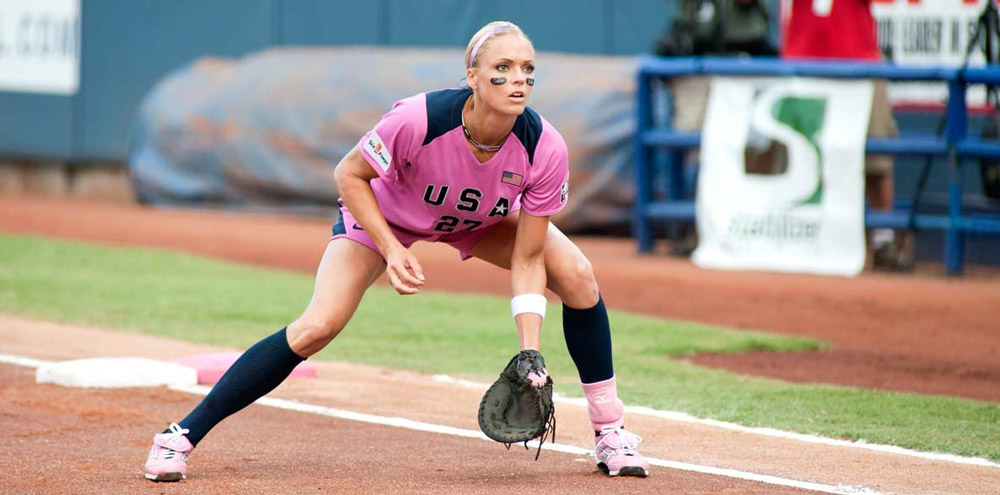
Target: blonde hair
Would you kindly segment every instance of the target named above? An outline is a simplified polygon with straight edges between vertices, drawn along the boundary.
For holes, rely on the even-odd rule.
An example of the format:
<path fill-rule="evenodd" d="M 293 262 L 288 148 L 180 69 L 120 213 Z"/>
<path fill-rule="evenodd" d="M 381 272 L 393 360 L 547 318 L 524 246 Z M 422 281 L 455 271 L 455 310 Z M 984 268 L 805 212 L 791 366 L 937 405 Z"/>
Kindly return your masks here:
<path fill-rule="evenodd" d="M 487 24 L 480 29 L 469 41 L 465 54 L 465 61 L 467 69 L 477 66 L 479 55 L 491 38 L 501 35 L 510 34 L 515 34 L 520 36 L 531 44 L 530 38 L 514 23 L 506 21 L 495 21 Z"/>

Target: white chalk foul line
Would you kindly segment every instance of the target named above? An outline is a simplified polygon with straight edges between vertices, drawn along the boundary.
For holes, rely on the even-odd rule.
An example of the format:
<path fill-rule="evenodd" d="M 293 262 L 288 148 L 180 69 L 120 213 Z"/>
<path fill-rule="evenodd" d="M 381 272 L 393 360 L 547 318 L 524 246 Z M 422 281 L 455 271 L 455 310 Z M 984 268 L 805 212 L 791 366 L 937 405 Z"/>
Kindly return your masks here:
<path fill-rule="evenodd" d="M 649 415 L 679 421 L 702 424 L 726 429 L 821 444 L 863 448 L 942 461 L 991 467 L 1000 467 L 1000 465 L 984 459 L 915 451 L 892 446 L 850 442 L 788 432 L 767 428 L 752 428 L 725 422 L 696 418 L 685 413 L 655 410 L 649 407 L 625 407 L 631 413 Z M 278 408 L 318 414 L 350 420 L 478 439 L 489 440 L 481 432 L 419 422 L 401 418 L 389 418 L 266 397 L 258 400 L 260 404 Z M 846 494 L 875 494 L 879 493 L 868 488 L 842 485 L 829 485 L 805 482 L 727 469 L 652 458 L 647 458 L 650 464 L 675 469 L 724 476 L 804 489 L 825 493 Z M 0 363 L 37 368 L 53 362 L 0 353 Z M 591 450 L 573 446 L 549 443 L 543 449 L 579 455 L 593 455 Z M 489 385 L 463 380 L 454 379 L 446 375 L 436 375 L 431 378 L 436 381 L 454 383 L 462 386 L 486 389 Z M 175 390 L 202 395 L 207 394 L 210 388 L 198 386 L 194 387 L 170 387 Z M 557 394 L 555 401 L 586 407 L 585 399 L 564 397 Z M 528 443 L 537 447 L 537 442 Z"/>
<path fill-rule="evenodd" d="M 277 408 L 384 426 L 403 428 L 417 431 L 449 435 L 494 442 L 481 432 L 412 420 L 400 417 L 387 417 L 355 412 L 282 399 L 264 397 L 257 400 L 256 404 Z M 648 464 L 674 469 L 727 477 L 824 493 L 839 494 L 863 494 L 880 495 L 879 492 L 863 487 L 840 485 L 831 485 L 793 480 L 789 479 L 734 470 L 647 457 Z M 592 456 L 592 450 L 570 445 L 554 443 L 545 443 L 541 449 L 570 454 Z M 203 386 L 174 386 L 169 389 L 200 395 L 206 395 L 212 388 Z M 539 443 L 532 441 L 527 443 L 530 448 L 537 448 Z"/>
<path fill-rule="evenodd" d="M 341 419 L 426 432 L 490 441 L 482 432 L 416 421 L 400 417 L 386 417 L 303 403 L 289 400 L 264 397 L 255 402 L 261 405 L 281 409 L 321 415 Z M 840 485 L 830 485 L 789 479 L 734 470 L 647 457 L 650 465 L 680 470 L 727 477 L 824 493 L 839 494 L 861 494 L 880 495 L 879 492 L 863 487 Z M 0 363 L 38 368 L 52 362 L 24 357 L 0 354 Z M 592 456 L 592 450 L 575 446 L 547 442 L 542 449 L 575 455 Z M 168 387 L 172 390 L 206 396 L 212 387 L 200 386 Z M 539 443 L 532 441 L 527 444 L 532 448 L 537 448 Z"/>
<path fill-rule="evenodd" d="M 25 357 L 4 354 L 0 354 L 0 363 L 11 364 L 25 367 L 38 368 L 53 362 Z"/>
<path fill-rule="evenodd" d="M 626 412 L 656 417 L 681 422 L 697 424 L 745 433 L 839 447 L 855 448 L 959 464 L 1000 468 L 1000 464 L 983 458 L 961 456 L 952 454 L 918 451 L 895 446 L 868 443 L 863 440 L 849 441 L 784 431 L 771 428 L 751 427 L 710 419 L 698 418 L 682 412 L 658 410 L 640 406 L 626 406 Z M 431 378 L 436 381 L 455 384 L 485 391 L 490 385 L 466 380 L 455 379 L 447 375 L 435 375 Z M 570 398 L 556 394 L 554 402 L 586 407 L 585 398 Z"/>

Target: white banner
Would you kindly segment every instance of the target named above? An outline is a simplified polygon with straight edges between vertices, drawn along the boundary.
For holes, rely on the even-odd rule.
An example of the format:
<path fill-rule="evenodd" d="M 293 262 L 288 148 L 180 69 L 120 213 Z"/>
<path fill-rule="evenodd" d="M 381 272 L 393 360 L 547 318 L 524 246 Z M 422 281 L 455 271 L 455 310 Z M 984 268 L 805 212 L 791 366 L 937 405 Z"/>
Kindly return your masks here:
<path fill-rule="evenodd" d="M 891 50 L 894 62 L 900 66 L 909 67 L 933 66 L 958 67 L 964 64 L 968 46 L 977 28 L 979 17 L 986 5 L 986 0 L 876 0 L 873 4 L 872 12 L 878 23 L 878 36 L 880 45 Z M 893 83 L 890 88 L 890 97 L 895 102 L 939 103 L 947 100 L 947 87 L 942 83 Z M 983 54 L 982 37 L 969 56 L 969 66 L 983 67 L 985 59 Z M 985 101 L 984 91 L 970 90 L 967 102 L 972 105 L 982 105 Z M 996 43 L 998 34 L 994 32 L 992 36 Z"/>
<path fill-rule="evenodd" d="M 76 93 L 79 85 L 80 37 L 80 0 L 1 0 L 0 5 L 0 91 L 11 91 L 70 95 Z"/>
<path fill-rule="evenodd" d="M 768 270 L 852 276 L 862 271 L 865 259 L 864 198 L 864 148 L 873 90 L 870 81 L 839 81 L 803 78 L 717 78 L 713 79 L 702 136 L 701 156 L 696 199 L 696 219 L 700 242 L 691 259 L 698 265 L 707 268 Z M 772 168 L 765 174 L 759 170 L 761 162 Z"/>

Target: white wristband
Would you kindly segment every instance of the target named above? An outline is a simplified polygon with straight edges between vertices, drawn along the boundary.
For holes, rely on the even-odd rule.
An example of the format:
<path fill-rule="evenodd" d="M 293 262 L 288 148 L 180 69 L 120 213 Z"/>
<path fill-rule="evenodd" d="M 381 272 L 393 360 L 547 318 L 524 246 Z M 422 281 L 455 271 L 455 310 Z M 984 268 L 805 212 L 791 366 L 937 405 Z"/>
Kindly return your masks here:
<path fill-rule="evenodd" d="M 525 313 L 534 313 L 539 314 L 543 319 L 545 316 L 547 300 L 543 294 L 533 294 L 529 293 L 515 296 L 511 299 L 511 309 L 512 313 L 515 318 L 520 314 Z"/>

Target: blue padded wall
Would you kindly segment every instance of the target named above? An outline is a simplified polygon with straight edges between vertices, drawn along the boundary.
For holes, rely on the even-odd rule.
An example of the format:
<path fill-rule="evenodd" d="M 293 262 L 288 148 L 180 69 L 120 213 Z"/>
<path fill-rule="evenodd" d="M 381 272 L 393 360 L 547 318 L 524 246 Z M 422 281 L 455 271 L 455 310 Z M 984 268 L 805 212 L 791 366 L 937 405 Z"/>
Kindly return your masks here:
<path fill-rule="evenodd" d="M 272 1 L 267 0 L 187 0 L 153 1 L 84 0 L 82 12 L 83 30 L 83 56 L 81 74 L 80 112 L 77 129 L 79 143 L 74 153 L 82 159 L 120 159 L 125 156 L 129 130 L 139 103 L 156 82 L 171 71 L 202 56 L 211 55 L 234 57 L 270 46 L 273 33 Z"/>
<path fill-rule="evenodd" d="M 635 0 L 637 1 L 614 2 L 614 6 L 609 11 L 611 34 L 611 45 L 608 54 L 631 54 L 650 53 L 653 41 L 660 36 L 668 26 L 676 8 L 675 2 L 669 2 L 657 0 Z"/>
<path fill-rule="evenodd" d="M 81 0 L 82 32 L 81 85 L 79 93 L 72 97 L 0 92 L 0 156 L 18 155 L 73 160 L 122 160 L 126 157 L 130 128 L 141 100 L 163 76 L 203 56 L 237 57 L 275 45 L 385 45 L 389 46 L 464 47 L 472 34 L 486 22 L 502 18 L 520 24 L 533 39 L 539 50 L 612 55 L 645 53 L 667 25 L 674 8 L 672 0 L 371 0 L 363 2 L 340 0 Z M 456 61 L 457 74 L 462 61 Z"/>
<path fill-rule="evenodd" d="M 357 44 L 374 45 L 379 43 L 379 27 L 386 8 L 387 0 L 374 0 L 363 2 L 343 2 L 324 0 L 288 0 L 280 2 L 277 12 L 279 29 L 275 40 L 275 44 L 298 45 L 330 45 Z"/>
<path fill-rule="evenodd" d="M 70 159 L 73 155 L 74 97 L 8 92 L 0 92 L 0 155 L 34 157 L 39 158 Z"/>
<path fill-rule="evenodd" d="M 386 28 L 380 31 L 382 44 L 394 46 L 459 46 L 464 47 L 473 33 L 484 24 L 497 18 L 496 2 L 491 0 L 472 2 L 465 0 L 429 0 L 416 2 L 409 0 L 388 0 L 385 23 Z"/>
<path fill-rule="evenodd" d="M 568 5 L 562 2 L 542 2 L 530 0 L 508 0 L 499 3 L 498 17 L 517 23 L 532 39 L 537 50 L 548 50 L 572 53 L 607 54 L 610 44 L 610 21 L 607 17 L 608 12 L 605 0 L 578 0 Z"/>

